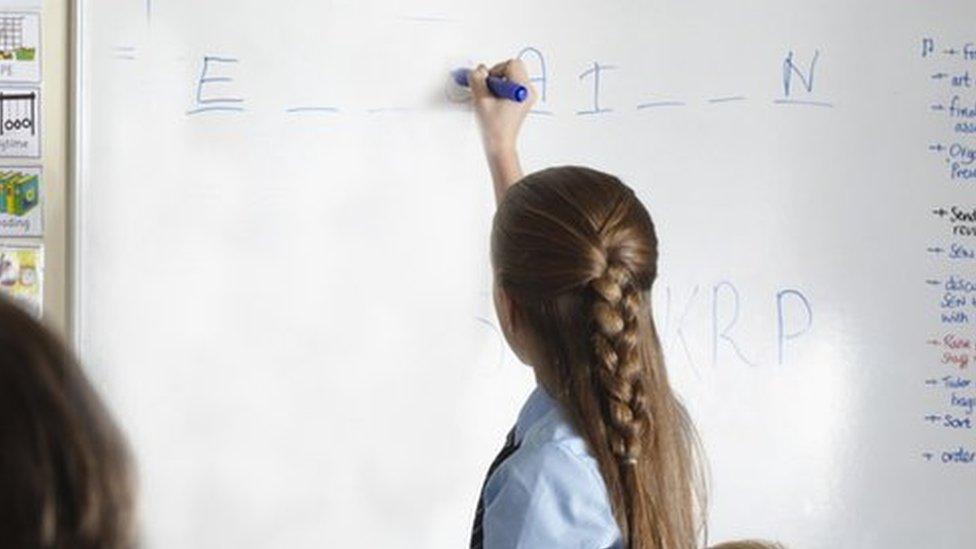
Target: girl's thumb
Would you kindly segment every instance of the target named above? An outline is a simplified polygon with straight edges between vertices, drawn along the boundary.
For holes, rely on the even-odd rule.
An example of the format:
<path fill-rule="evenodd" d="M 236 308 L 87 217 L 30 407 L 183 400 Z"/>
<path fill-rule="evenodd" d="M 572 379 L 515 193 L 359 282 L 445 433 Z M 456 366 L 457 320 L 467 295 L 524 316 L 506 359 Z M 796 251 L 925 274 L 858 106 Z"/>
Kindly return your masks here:
<path fill-rule="evenodd" d="M 488 69 L 482 64 L 476 68 L 468 72 L 468 84 L 474 99 L 480 99 L 490 96 L 490 91 L 488 90 L 486 80 L 488 76 Z"/>

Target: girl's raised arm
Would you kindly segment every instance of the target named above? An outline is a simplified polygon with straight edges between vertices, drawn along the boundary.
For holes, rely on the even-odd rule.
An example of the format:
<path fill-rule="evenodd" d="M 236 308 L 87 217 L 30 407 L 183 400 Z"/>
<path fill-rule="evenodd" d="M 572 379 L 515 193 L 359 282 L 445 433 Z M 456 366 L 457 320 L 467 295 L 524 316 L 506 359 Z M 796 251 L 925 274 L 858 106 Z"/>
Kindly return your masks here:
<path fill-rule="evenodd" d="M 497 202 L 501 201 L 509 187 L 523 177 L 517 153 L 517 139 L 521 125 L 536 99 L 536 93 L 529 80 L 524 64 L 519 59 L 511 59 L 497 64 L 489 70 L 482 64 L 468 74 L 468 79 L 472 92 L 474 109 L 481 129 L 483 145 L 492 177 Z M 487 88 L 486 79 L 490 75 L 500 77 L 525 85 L 530 94 L 526 101 L 518 102 L 495 97 Z"/>

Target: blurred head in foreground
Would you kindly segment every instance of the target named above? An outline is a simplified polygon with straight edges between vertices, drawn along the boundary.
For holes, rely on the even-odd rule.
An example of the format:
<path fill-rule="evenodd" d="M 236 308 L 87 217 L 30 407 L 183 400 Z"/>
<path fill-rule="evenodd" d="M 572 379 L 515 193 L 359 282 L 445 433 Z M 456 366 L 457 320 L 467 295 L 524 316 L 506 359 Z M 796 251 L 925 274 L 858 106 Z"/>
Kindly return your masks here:
<path fill-rule="evenodd" d="M 0 537 L 3 547 L 59 549 L 120 549 L 133 547 L 133 488 L 129 456 L 124 438 L 78 364 L 62 341 L 9 301 L 0 298 Z"/>
<path fill-rule="evenodd" d="M 722 544 L 711 547 L 710 549 L 787 549 L 782 544 L 772 542 L 755 540 L 751 540 L 747 541 L 742 541 L 722 543 Z"/>

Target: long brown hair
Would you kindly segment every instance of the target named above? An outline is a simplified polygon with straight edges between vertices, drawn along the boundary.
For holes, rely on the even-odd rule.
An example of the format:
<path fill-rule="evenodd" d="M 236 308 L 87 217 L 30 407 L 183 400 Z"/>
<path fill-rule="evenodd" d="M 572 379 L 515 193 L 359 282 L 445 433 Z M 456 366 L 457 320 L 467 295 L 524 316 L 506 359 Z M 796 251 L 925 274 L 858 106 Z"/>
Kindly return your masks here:
<path fill-rule="evenodd" d="M 132 547 L 132 493 L 128 452 L 122 436 L 79 366 L 62 342 L 15 305 L 0 298 L 0 539 L 5 547 L 56 549 L 122 549 Z"/>
<path fill-rule="evenodd" d="M 598 461 L 614 514 L 625 542 L 632 549 L 680 549 L 697 547 L 704 536 L 705 478 L 697 435 L 687 413 L 671 389 L 651 311 L 651 289 L 657 275 L 658 243 L 652 219 L 633 191 L 614 176 L 583 167 L 555 167 L 531 174 L 510 188 L 495 213 L 491 246 L 496 282 L 509 297 L 534 336 L 542 358 L 534 367 L 545 388 L 558 400 Z"/>

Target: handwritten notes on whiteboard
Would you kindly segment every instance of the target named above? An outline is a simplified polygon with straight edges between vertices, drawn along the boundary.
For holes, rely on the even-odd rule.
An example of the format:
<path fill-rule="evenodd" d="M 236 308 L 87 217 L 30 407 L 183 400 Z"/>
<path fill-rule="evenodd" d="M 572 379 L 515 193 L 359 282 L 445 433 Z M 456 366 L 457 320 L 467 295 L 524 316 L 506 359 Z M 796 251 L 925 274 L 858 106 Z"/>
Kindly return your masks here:
<path fill-rule="evenodd" d="M 926 341 L 934 350 L 932 367 L 926 369 L 924 383 L 931 393 L 926 396 L 932 410 L 922 419 L 944 433 L 942 445 L 924 450 L 922 456 L 926 461 L 948 465 L 976 465 L 976 387 L 973 373 L 976 360 L 976 198 L 976 87 L 976 42 L 956 44 L 927 36 L 921 42 L 921 53 L 929 73 L 921 76 L 931 82 L 934 100 L 927 107 L 933 115 L 937 139 L 926 144 L 933 157 L 932 184 L 947 189 L 957 200 L 937 205 L 931 211 L 938 221 L 932 225 L 932 243 L 925 251 L 934 258 L 931 275 L 925 282 L 933 296 L 936 314 L 932 316 L 933 331 Z"/>
<path fill-rule="evenodd" d="M 579 67 L 574 79 L 576 86 L 586 90 L 586 99 L 571 112 L 558 112 L 549 106 L 553 94 L 570 90 L 550 88 L 555 75 L 550 67 L 552 59 L 542 49 L 529 45 L 511 54 L 526 64 L 530 79 L 538 94 L 537 102 L 530 114 L 552 116 L 562 114 L 581 116 L 605 115 L 611 113 L 692 107 L 703 105 L 716 107 L 744 103 L 768 103 L 784 106 L 834 108 L 835 104 L 831 98 L 824 97 L 816 87 L 821 51 L 815 48 L 805 54 L 786 49 L 776 63 L 769 66 L 770 74 L 782 75 L 780 81 L 761 98 L 735 93 L 717 93 L 713 90 L 702 89 L 696 98 L 634 94 L 626 104 L 609 103 L 605 97 L 607 87 L 616 87 L 615 79 L 624 68 L 612 63 L 596 61 Z M 247 89 L 238 81 L 239 64 L 247 62 L 236 54 L 208 52 L 199 58 L 199 68 L 192 81 L 186 84 L 192 91 L 192 98 L 185 115 L 243 113 L 248 111 Z M 286 114 L 320 115 L 356 112 L 345 104 L 288 104 L 280 111 Z M 420 105 L 405 106 L 376 106 L 358 110 L 361 114 L 399 114 L 423 110 Z M 111 59 L 122 62 L 138 61 L 138 48 L 130 45 L 117 45 L 112 48 Z M 445 100 L 452 102 L 464 102 L 469 95 L 456 93 L 445 76 Z M 418 81 L 417 88 L 430 87 L 430 82 Z"/>
<path fill-rule="evenodd" d="M 973 134 L 973 3 L 808 2 L 710 3 L 680 2 L 495 2 L 490 10 L 463 2 L 253 2 L 176 0 L 168 2 L 83 3 L 79 149 L 79 340 L 84 359 L 101 366 L 138 445 L 147 491 L 147 541 L 168 546 L 313 547 L 323 544 L 381 547 L 457 547 L 469 532 L 468 503 L 483 479 L 482 461 L 498 450 L 486 432 L 505 434 L 532 375 L 516 365 L 494 318 L 487 246 L 494 203 L 470 106 L 447 94 L 448 70 L 507 57 L 521 57 L 539 97 L 521 135 L 525 170 L 575 162 L 620 175 L 648 206 L 660 232 L 662 258 L 652 304 L 670 376 L 703 435 L 714 480 L 710 527 L 717 540 L 760 535 L 798 547 L 968 547 L 973 535 L 973 361 L 972 248 L 976 246 Z M 370 528 L 391 507 L 409 515 L 389 528 Z M 192 521 L 194 508 L 224 509 L 205 523 Z M 415 506 L 417 478 L 424 484 L 425 506 Z M 401 450 L 394 465 L 386 457 L 390 446 Z"/>

